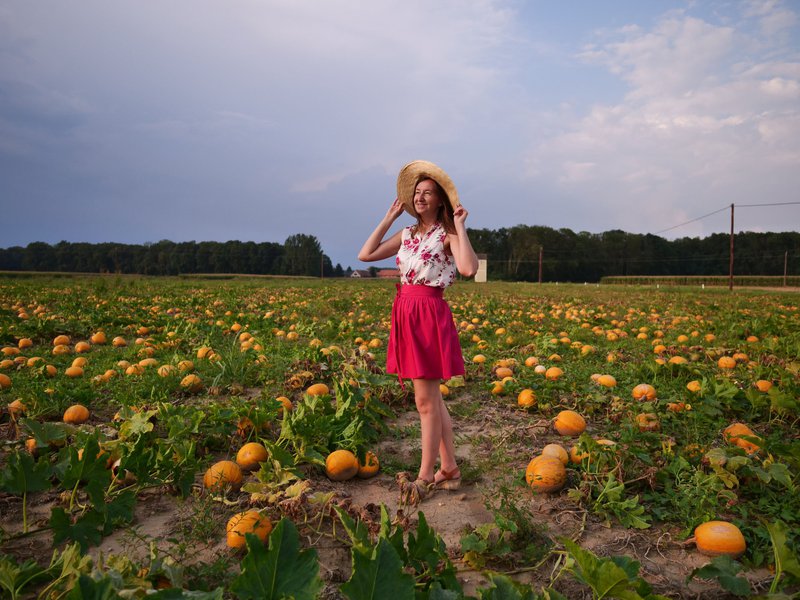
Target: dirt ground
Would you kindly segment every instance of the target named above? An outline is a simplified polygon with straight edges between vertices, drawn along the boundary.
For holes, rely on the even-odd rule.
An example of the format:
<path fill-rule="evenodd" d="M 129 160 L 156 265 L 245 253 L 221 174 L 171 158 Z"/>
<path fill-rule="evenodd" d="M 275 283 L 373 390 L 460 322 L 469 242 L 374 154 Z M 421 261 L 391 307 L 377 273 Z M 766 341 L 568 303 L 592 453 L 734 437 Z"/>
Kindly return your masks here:
<path fill-rule="evenodd" d="M 498 480 L 520 478 L 529 459 L 547 443 L 560 440 L 531 415 L 492 404 L 478 411 L 461 410 L 473 400 L 464 397 L 448 401 L 453 417 L 457 448 L 465 481 L 458 491 L 437 491 L 414 509 L 398 506 L 398 488 L 394 477 L 383 472 L 371 479 L 333 483 L 317 472 L 311 480 L 311 490 L 332 492 L 356 513 L 379 520 L 379 505 L 385 505 L 390 515 L 414 524 L 419 509 L 446 544 L 467 595 L 486 584 L 486 578 L 463 561 L 459 540 L 470 528 L 494 521 L 488 506 L 498 503 Z M 655 591 L 671 598 L 734 598 L 714 584 L 696 580 L 685 582 L 692 570 L 710 561 L 679 541 L 677 531 L 659 525 L 642 531 L 614 526 L 608 527 L 567 498 L 566 490 L 552 495 L 536 495 L 518 485 L 515 499 L 551 537 L 571 537 L 600 556 L 627 555 L 641 562 L 640 575 L 653 585 Z M 157 489 L 145 491 L 137 499 L 133 526 L 113 533 L 89 551 L 95 559 L 119 553 L 141 561 L 147 558 L 152 543 L 173 556 L 180 546 L 182 560 L 210 563 L 229 556 L 223 529 L 228 516 L 247 506 L 249 498 L 246 493 L 226 504 L 201 495 L 198 474 L 198 494 L 183 500 Z M 46 563 L 52 553 L 52 540 L 47 525 L 51 507 L 60 500 L 56 493 L 42 493 L 29 497 L 28 519 L 34 533 L 20 537 L 12 537 L 21 531 L 20 499 L 0 493 L 0 526 L 10 538 L 0 545 L 0 551 L 19 560 L 33 558 Z M 382 460 L 392 464 L 413 464 L 419 457 L 418 416 L 410 407 L 388 426 L 395 434 L 384 440 L 375 451 Z M 338 598 L 337 585 L 350 577 L 350 549 L 330 536 L 310 534 L 304 541 L 318 550 L 323 578 L 328 582 L 325 598 Z M 512 577 L 533 584 L 535 590 L 549 585 L 555 561 L 554 557 L 535 570 L 516 569 Z M 590 591 L 565 574 L 553 586 L 570 598 L 591 598 Z M 492 453 L 500 450 L 511 460 L 507 475 L 485 467 Z M 755 592 L 763 589 L 772 578 L 766 570 L 746 573 Z"/>

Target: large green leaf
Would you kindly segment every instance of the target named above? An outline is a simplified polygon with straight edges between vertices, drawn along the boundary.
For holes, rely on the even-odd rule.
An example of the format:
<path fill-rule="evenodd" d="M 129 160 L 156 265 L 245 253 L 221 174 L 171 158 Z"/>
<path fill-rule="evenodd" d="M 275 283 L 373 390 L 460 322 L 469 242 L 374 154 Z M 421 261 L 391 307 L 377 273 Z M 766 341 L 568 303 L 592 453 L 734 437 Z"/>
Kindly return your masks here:
<path fill-rule="evenodd" d="M 700 568 L 693 570 L 688 579 L 695 577 L 706 579 L 714 579 L 718 581 L 721 587 L 737 596 L 749 596 L 751 593 L 750 583 L 743 577 L 736 576 L 741 569 L 741 565 L 733 560 L 730 556 L 726 555 L 716 557 L 708 564 Z"/>
<path fill-rule="evenodd" d="M 16 451 L 10 455 L 7 463 L 0 473 L 0 489 L 15 495 L 22 495 L 28 493 L 46 490 L 51 486 L 49 479 L 52 472 L 50 465 L 44 459 L 36 462 L 29 453 Z"/>
<path fill-rule="evenodd" d="M 649 584 L 637 575 L 640 566 L 638 562 L 626 557 L 600 558 L 591 552 L 582 548 L 571 540 L 564 538 L 563 542 L 575 562 L 575 566 L 571 569 L 577 579 L 591 588 L 597 600 L 604 598 L 619 598 L 623 600 L 667 600 L 663 596 L 652 594 Z"/>
<path fill-rule="evenodd" d="M 270 533 L 268 551 L 256 535 L 246 534 L 248 553 L 242 563 L 242 572 L 234 580 L 231 586 L 231 592 L 242 600 L 278 600 L 282 598 L 293 598 L 297 600 L 314 600 L 322 589 L 323 583 L 318 574 L 319 568 L 316 551 L 312 549 L 300 551 L 298 534 L 294 524 L 284 517 Z"/>
<path fill-rule="evenodd" d="M 15 563 L 10 557 L 0 556 L 0 592 L 0 597 L 7 598 L 16 599 L 26 586 L 48 577 L 49 573 L 49 569 L 43 569 L 33 560 L 28 560 L 20 564 Z"/>
<path fill-rule="evenodd" d="M 388 598 L 395 600 L 413 600 L 415 582 L 412 576 L 404 572 L 403 564 L 393 546 L 385 539 L 380 539 L 377 545 L 372 553 L 352 552 L 353 565 L 350 579 L 339 589 L 349 600 L 382 600 Z"/>
<path fill-rule="evenodd" d="M 796 554 L 792 551 L 787 543 L 787 537 L 788 527 L 781 520 L 774 523 L 768 523 L 766 526 L 772 542 L 775 560 L 776 574 L 775 582 L 772 587 L 775 588 L 782 573 L 787 572 L 800 581 L 800 563 Z"/>
<path fill-rule="evenodd" d="M 73 446 L 68 446 L 61 451 L 59 461 L 55 467 L 56 475 L 64 488 L 70 489 L 82 482 L 90 482 L 99 483 L 105 486 L 110 482 L 111 473 L 106 467 L 107 455 L 101 455 L 98 441 L 96 437 L 87 438 L 80 457 L 78 450 Z"/>

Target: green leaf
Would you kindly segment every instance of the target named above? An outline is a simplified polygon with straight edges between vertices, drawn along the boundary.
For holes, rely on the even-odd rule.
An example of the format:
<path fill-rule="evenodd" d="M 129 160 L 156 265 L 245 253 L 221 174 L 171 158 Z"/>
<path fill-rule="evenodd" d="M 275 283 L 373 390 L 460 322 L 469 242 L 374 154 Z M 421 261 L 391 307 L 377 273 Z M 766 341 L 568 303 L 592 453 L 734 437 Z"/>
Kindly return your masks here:
<path fill-rule="evenodd" d="M 110 577 L 106 576 L 97 581 L 86 575 L 81 575 L 75 587 L 73 587 L 67 598 L 69 600 L 114 600 L 120 598 L 116 590 Z"/>
<path fill-rule="evenodd" d="M 489 579 L 492 587 L 486 588 L 479 588 L 479 600 L 535 600 L 535 595 L 529 586 L 524 586 L 514 581 L 507 576 L 498 574 L 490 574 Z"/>
<path fill-rule="evenodd" d="M 341 523 L 350 539 L 351 546 L 361 552 L 366 552 L 372 547 L 372 543 L 369 537 L 369 532 L 365 523 L 360 520 L 356 521 L 345 512 L 342 508 L 334 505 L 334 509 Z"/>
<path fill-rule="evenodd" d="M 765 524 L 772 542 L 775 559 L 776 578 L 776 582 L 782 573 L 786 572 L 800 580 L 800 563 L 797 556 L 791 549 L 787 543 L 788 526 L 780 520 L 775 522 Z"/>
<path fill-rule="evenodd" d="M 750 584 L 745 578 L 736 576 L 741 569 L 741 565 L 735 561 L 728 555 L 714 557 L 711 562 L 703 567 L 693 570 L 687 579 L 698 577 L 704 579 L 715 579 L 726 590 L 737 596 L 749 596 L 751 593 Z"/>
<path fill-rule="evenodd" d="M 9 456 L 7 464 L 0 473 L 0 489 L 15 495 L 22 495 L 28 493 L 47 490 L 52 486 L 49 480 L 52 473 L 50 465 L 43 459 L 36 463 L 30 453 L 17 451 Z"/>
<path fill-rule="evenodd" d="M 21 426 L 29 432 L 36 441 L 37 448 L 44 448 L 50 445 L 63 445 L 68 436 L 71 426 L 61 423 L 48 422 L 40 423 L 32 419 L 25 418 L 20 421 Z"/>
<path fill-rule="evenodd" d="M 135 412 L 119 427 L 119 440 L 126 440 L 146 434 L 153 430 L 154 426 L 150 419 L 158 413 L 158 409 L 141 412 Z"/>
<path fill-rule="evenodd" d="M 242 562 L 242 572 L 234 580 L 230 589 L 233 594 L 244 600 L 278 600 L 289 596 L 297 600 L 314 600 L 324 584 L 318 575 L 319 566 L 315 549 L 300 550 L 298 533 L 294 525 L 290 520 L 283 518 L 271 533 L 269 539 L 268 551 L 256 535 L 246 534 L 248 553 Z"/>
<path fill-rule="evenodd" d="M 17 598 L 27 585 L 38 582 L 48 577 L 49 573 L 49 569 L 43 569 L 33 560 L 28 560 L 19 565 L 13 561 L 10 557 L 0 556 L 0 590 L 4 590 L 8 592 L 10 598 L 14 599 Z M 6 594 L 0 594 L 3 598 Z"/>
<path fill-rule="evenodd" d="M 83 448 L 82 456 L 78 458 L 78 450 L 73 446 L 66 447 L 60 453 L 60 459 L 55 468 L 56 475 L 64 488 L 71 489 L 81 482 L 96 482 L 104 486 L 110 482 L 111 472 L 106 468 L 107 454 L 100 455 L 99 443 L 96 437 L 88 437 Z"/>
<path fill-rule="evenodd" d="M 423 512 L 418 512 L 418 523 L 416 533 L 409 533 L 408 538 L 408 549 L 409 561 L 419 573 L 426 570 L 431 573 L 435 573 L 439 562 L 447 559 L 445 544 L 432 528 L 428 524 Z M 418 567 L 427 565 L 427 569 Z"/>
<path fill-rule="evenodd" d="M 642 579 L 636 575 L 640 567 L 639 563 L 626 557 L 601 558 L 589 551 L 582 548 L 570 539 L 563 539 L 563 543 L 576 563 L 571 569 L 577 579 L 591 588 L 597 599 L 608 598 L 619 598 L 623 600 L 641 600 L 662 599 L 665 597 L 650 593 L 650 586 Z"/>
<path fill-rule="evenodd" d="M 104 516 L 95 510 L 89 510 L 73 524 L 69 515 L 60 507 L 54 507 L 51 512 L 50 524 L 54 537 L 53 541 L 54 545 L 70 540 L 78 543 L 84 552 L 91 546 L 99 544 L 102 539 L 101 529 L 104 523 Z"/>
<path fill-rule="evenodd" d="M 414 600 L 414 578 L 403 571 L 403 564 L 393 546 L 385 539 L 380 539 L 374 551 L 371 555 L 356 551 L 352 552 L 353 565 L 350 579 L 340 587 L 340 591 L 351 600 L 382 600 L 389 597 L 395 600 Z"/>

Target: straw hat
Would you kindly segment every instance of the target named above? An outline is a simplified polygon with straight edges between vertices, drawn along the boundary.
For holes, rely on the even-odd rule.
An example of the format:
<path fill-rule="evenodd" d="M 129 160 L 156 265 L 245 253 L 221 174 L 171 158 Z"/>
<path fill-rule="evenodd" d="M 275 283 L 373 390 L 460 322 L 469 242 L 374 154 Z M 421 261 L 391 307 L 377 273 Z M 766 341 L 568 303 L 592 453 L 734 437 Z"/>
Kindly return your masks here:
<path fill-rule="evenodd" d="M 407 212 L 417 218 L 417 214 L 413 206 L 414 193 L 418 182 L 423 179 L 431 179 L 437 182 L 445 192 L 447 196 L 446 200 L 451 212 L 460 206 L 457 190 L 453 182 L 444 170 L 432 162 L 420 160 L 416 160 L 409 163 L 400 170 L 397 181 L 397 197 L 403 204 Z"/>

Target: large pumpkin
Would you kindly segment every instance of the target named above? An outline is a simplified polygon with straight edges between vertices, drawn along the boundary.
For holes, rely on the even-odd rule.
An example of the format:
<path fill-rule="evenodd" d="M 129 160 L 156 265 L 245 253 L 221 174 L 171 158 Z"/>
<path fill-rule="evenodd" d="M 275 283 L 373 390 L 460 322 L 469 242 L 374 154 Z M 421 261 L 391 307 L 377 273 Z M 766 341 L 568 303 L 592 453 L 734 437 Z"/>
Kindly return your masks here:
<path fill-rule="evenodd" d="M 566 481 L 566 470 L 564 465 L 560 459 L 548 456 L 539 455 L 530 461 L 527 467 L 525 476 L 528 484 L 533 490 L 540 492 L 554 492 L 560 490 L 564 485 Z"/>
<path fill-rule="evenodd" d="M 236 489 L 240 486 L 243 478 L 242 470 L 234 461 L 224 460 L 216 463 L 207 469 L 203 479 L 204 485 L 207 489 L 218 491 L 228 487 Z"/>
<path fill-rule="evenodd" d="M 268 460 L 268 454 L 266 448 L 261 444 L 257 442 L 250 442 L 243 445 L 238 452 L 236 458 L 236 462 L 242 469 L 247 471 L 252 470 L 258 467 L 260 463 Z"/>
<path fill-rule="evenodd" d="M 341 449 L 330 453 L 326 459 L 326 474 L 331 480 L 338 481 L 342 481 L 350 479 L 358 473 L 359 467 L 358 461 L 355 455 L 348 450 Z"/>
<path fill-rule="evenodd" d="M 734 558 L 738 557 L 746 551 L 746 543 L 744 537 L 738 527 L 732 523 L 721 521 L 709 521 L 698 526 L 694 533 L 695 540 L 698 551 L 705 555 L 710 556 L 728 555 Z"/>
<path fill-rule="evenodd" d="M 330 391 L 327 385 L 323 383 L 317 383 L 310 386 L 307 389 L 305 393 L 312 396 L 317 396 L 326 395 L 330 393 Z"/>
<path fill-rule="evenodd" d="M 230 518 L 227 524 L 226 529 L 227 546 L 231 548 L 240 548 L 246 546 L 246 541 L 245 534 L 250 533 L 254 534 L 264 543 L 272 528 L 272 524 L 268 517 L 262 515 L 257 511 L 253 510 L 236 514 Z"/>
<path fill-rule="evenodd" d="M 567 410 L 562 410 L 556 417 L 554 421 L 554 427 L 560 435 L 569 436 L 579 436 L 586 428 L 586 423 L 583 417 L 575 411 Z"/>

